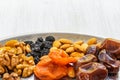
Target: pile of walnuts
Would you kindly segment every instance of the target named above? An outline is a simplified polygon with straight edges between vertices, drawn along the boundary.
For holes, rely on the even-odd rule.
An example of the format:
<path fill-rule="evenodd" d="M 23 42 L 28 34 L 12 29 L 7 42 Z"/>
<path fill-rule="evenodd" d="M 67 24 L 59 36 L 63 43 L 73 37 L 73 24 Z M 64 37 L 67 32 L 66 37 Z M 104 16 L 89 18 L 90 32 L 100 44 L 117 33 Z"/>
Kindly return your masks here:
<path fill-rule="evenodd" d="M 13 72 L 18 76 L 26 77 L 30 76 L 33 72 L 34 67 L 35 63 L 34 65 L 34 60 L 32 56 L 26 57 L 28 56 L 24 56 L 28 53 L 31 52 L 30 46 L 24 43 L 25 42 L 20 42 L 16 40 L 12 40 L 8 41 L 4 44 L 6 45 L 1 46 L 0 49 L 0 75 L 3 75 L 3 77 L 5 80 L 7 76 L 9 79 L 8 75 L 10 72 L 10 75 L 12 71 Z"/>

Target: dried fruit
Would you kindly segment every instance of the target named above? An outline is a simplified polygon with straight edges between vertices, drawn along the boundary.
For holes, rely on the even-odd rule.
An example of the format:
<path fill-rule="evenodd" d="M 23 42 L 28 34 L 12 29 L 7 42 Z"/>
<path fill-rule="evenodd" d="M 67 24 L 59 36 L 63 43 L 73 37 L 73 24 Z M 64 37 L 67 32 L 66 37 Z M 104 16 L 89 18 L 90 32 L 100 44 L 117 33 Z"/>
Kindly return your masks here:
<path fill-rule="evenodd" d="M 72 63 L 76 62 L 76 59 L 72 57 L 68 57 L 70 56 L 66 53 L 64 52 L 66 51 L 61 50 L 57 49 L 59 50 L 55 50 L 49 53 L 48 55 L 52 60 L 54 63 L 62 65 L 66 65 L 71 62 L 71 63 L 74 62 Z"/>
<path fill-rule="evenodd" d="M 73 45 L 75 50 L 79 52 L 81 51 L 80 47 L 81 49 L 81 46 L 77 44 L 75 44 Z"/>
<path fill-rule="evenodd" d="M 78 59 L 75 65 L 75 70 L 78 70 L 79 67 L 87 63 L 94 62 L 98 61 L 97 60 L 96 56 L 95 56 L 92 54 L 88 54 Z"/>
<path fill-rule="evenodd" d="M 105 39 L 101 46 L 101 49 L 107 49 L 105 50 L 111 54 L 109 55 L 113 55 L 116 59 L 120 59 L 120 41 L 118 40 L 113 39 L 109 38 L 108 38 L 106 39 Z"/>
<path fill-rule="evenodd" d="M 50 50 L 50 52 L 56 50 L 58 48 L 56 47 L 51 47 Z"/>
<path fill-rule="evenodd" d="M 114 74 L 118 73 L 120 64 L 120 62 L 111 58 L 107 53 L 105 49 L 104 49 L 102 50 L 101 50 L 98 56 L 98 58 L 100 61 L 100 62 L 104 64 L 108 70 L 109 73 L 113 73 Z"/>
<path fill-rule="evenodd" d="M 66 49 L 67 54 L 68 53 L 70 53 L 74 52 L 74 47 L 70 47 Z"/>
<path fill-rule="evenodd" d="M 61 45 L 60 41 L 54 41 L 53 43 L 53 47 L 55 47 L 59 48 Z"/>
<path fill-rule="evenodd" d="M 84 43 L 82 40 L 80 40 L 74 43 L 75 44 L 76 44 L 80 45 Z"/>
<path fill-rule="evenodd" d="M 51 41 L 51 42 L 55 41 L 55 38 L 52 36 L 47 36 L 45 40 L 47 41 Z"/>
<path fill-rule="evenodd" d="M 6 46 L 15 47 L 15 43 L 16 44 L 19 42 L 16 40 L 10 40 L 6 42 L 5 45 Z"/>
<path fill-rule="evenodd" d="M 99 63 L 95 62 L 90 62 L 90 63 L 83 65 L 82 66 L 78 68 L 77 75 L 77 80 L 103 80 L 107 77 L 108 73 L 108 72 L 105 66 Z"/>
<path fill-rule="evenodd" d="M 74 78 L 75 76 L 75 72 L 73 67 L 68 67 L 68 75 L 70 78 Z"/>
<path fill-rule="evenodd" d="M 36 65 L 40 60 L 39 58 L 43 56 L 48 54 L 50 50 L 51 46 L 52 48 L 53 42 L 55 39 L 53 36 L 47 36 L 45 39 L 45 41 L 42 37 L 36 38 L 38 39 L 34 42 L 36 43 L 32 42 L 31 41 L 30 46 L 32 51 L 30 52 L 28 52 L 30 53 L 25 55 L 28 56 L 30 55 L 34 57 L 34 61 Z M 27 48 L 25 50 L 29 51 Z M 29 40 L 28 43 L 30 42 Z M 26 40 L 25 42 L 27 42 Z"/>
<path fill-rule="evenodd" d="M 72 41 L 71 40 L 62 38 L 63 39 L 59 39 L 60 42 L 64 44 L 72 44 Z"/>
<path fill-rule="evenodd" d="M 39 79 L 44 80 L 56 80 L 60 79 L 65 76 L 67 75 L 67 67 L 65 65 L 61 65 L 58 63 L 56 63 L 56 64 L 51 61 L 53 60 L 49 58 L 51 57 L 47 57 L 47 58 L 42 59 L 36 66 L 34 69 L 34 73 Z"/>
<path fill-rule="evenodd" d="M 61 49 L 65 50 L 71 46 L 70 44 L 64 44 L 62 45 L 61 45 L 60 49 Z"/>
<path fill-rule="evenodd" d="M 99 42 L 95 45 L 99 48 L 100 48 L 102 43 L 100 42 Z"/>
<path fill-rule="evenodd" d="M 80 46 L 79 50 L 80 49 L 82 52 L 86 52 L 86 50 L 88 46 L 88 44 L 84 43 Z"/>
<path fill-rule="evenodd" d="M 97 57 L 99 52 L 99 48 L 95 45 L 92 45 L 88 46 L 88 47 L 86 51 L 86 54 L 92 54 L 96 56 Z"/>
<path fill-rule="evenodd" d="M 84 55 L 84 53 L 74 52 L 70 54 L 71 57 L 75 57 L 77 60 L 83 57 Z"/>
<path fill-rule="evenodd" d="M 89 45 L 96 44 L 97 43 L 97 39 L 96 38 L 92 38 L 88 40 L 87 44 Z"/>

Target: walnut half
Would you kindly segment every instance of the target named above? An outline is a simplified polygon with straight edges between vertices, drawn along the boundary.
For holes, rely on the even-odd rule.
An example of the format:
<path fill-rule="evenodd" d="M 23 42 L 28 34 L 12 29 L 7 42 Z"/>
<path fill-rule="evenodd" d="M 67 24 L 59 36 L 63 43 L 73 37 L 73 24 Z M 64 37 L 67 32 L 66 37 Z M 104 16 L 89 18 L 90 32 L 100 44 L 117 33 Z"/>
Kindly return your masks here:
<path fill-rule="evenodd" d="M 14 73 L 8 74 L 10 73 L 5 73 L 3 76 L 2 80 L 20 80 L 20 77 L 17 75 L 19 74 L 17 74 L 13 72 Z"/>

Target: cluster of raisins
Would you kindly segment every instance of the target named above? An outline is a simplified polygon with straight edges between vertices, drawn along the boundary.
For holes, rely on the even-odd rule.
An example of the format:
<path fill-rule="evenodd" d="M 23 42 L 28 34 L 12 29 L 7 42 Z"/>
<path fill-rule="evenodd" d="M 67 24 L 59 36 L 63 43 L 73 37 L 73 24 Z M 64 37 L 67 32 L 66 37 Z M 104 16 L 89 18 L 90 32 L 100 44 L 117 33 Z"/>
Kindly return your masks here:
<path fill-rule="evenodd" d="M 35 42 L 31 41 L 25 41 L 25 43 L 30 45 L 32 52 L 31 52 L 25 55 L 28 56 L 33 56 L 34 57 L 34 61 L 36 65 L 39 61 L 39 58 L 44 55 L 47 55 L 49 52 L 49 50 L 52 46 L 52 44 L 55 40 L 56 39 L 52 36 L 47 36 L 45 39 L 45 40 L 41 37 L 37 38 L 37 40 Z"/>

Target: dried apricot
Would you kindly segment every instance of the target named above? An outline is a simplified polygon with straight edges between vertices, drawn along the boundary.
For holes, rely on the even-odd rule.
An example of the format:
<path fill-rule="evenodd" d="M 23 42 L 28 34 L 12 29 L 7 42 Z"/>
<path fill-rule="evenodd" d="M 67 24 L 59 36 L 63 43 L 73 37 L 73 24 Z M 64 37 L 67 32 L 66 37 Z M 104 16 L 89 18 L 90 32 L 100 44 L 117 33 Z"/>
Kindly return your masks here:
<path fill-rule="evenodd" d="M 68 57 L 70 56 L 66 53 L 64 52 L 66 51 L 60 50 L 55 50 L 51 52 L 47 55 L 52 59 L 53 62 L 58 64 L 61 65 L 67 65 L 67 64 L 72 62 L 76 62 L 76 59 L 72 57 Z"/>
<path fill-rule="evenodd" d="M 65 66 L 60 65 L 52 63 L 50 58 L 48 56 L 48 59 L 44 59 L 39 62 L 34 69 L 34 72 L 37 77 L 42 80 L 54 80 L 59 79 L 67 75 L 67 67 Z"/>

